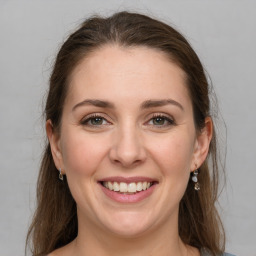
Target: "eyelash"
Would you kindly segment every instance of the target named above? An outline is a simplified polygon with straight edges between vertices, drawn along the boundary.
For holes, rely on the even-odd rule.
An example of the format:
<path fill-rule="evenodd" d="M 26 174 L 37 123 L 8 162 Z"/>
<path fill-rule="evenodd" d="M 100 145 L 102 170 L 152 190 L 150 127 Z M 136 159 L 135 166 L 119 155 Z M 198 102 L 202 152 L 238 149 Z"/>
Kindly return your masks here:
<path fill-rule="evenodd" d="M 164 128 L 170 126 L 172 126 L 176 124 L 173 118 L 170 117 L 163 114 L 154 114 L 150 119 L 148 122 L 152 121 L 158 119 L 156 118 L 164 119 L 165 122 L 168 122 L 168 124 L 160 125 L 158 126 L 160 127 L 157 127 L 158 125 L 150 124 L 150 126 L 152 126 L 159 128 L 157 129 L 162 128 Z"/>
<path fill-rule="evenodd" d="M 102 124 L 99 125 L 97 125 L 89 124 L 89 122 L 96 119 L 97 118 L 102 119 L 102 120 L 107 122 L 109 124 L 110 122 L 105 118 L 101 115 L 99 114 L 93 114 L 86 117 L 86 118 L 81 120 L 81 124 L 87 126 L 89 126 L 95 128 L 99 128 Z M 105 125 L 107 124 L 103 124 L 104 125 Z"/>
<path fill-rule="evenodd" d="M 93 114 L 88 116 L 84 119 L 82 119 L 80 123 L 85 126 L 91 127 L 94 128 L 101 128 L 101 126 L 106 125 L 110 125 L 111 123 L 101 114 Z M 174 119 L 162 114 L 155 114 L 145 123 L 148 123 L 157 119 L 157 118 L 164 119 L 164 122 L 168 122 L 167 124 L 159 125 L 151 124 L 147 124 L 152 127 L 156 127 L 158 129 L 165 128 L 169 126 L 173 126 L 176 124 L 174 120 Z M 91 120 L 96 120 L 94 119 L 98 118 L 102 120 L 104 123 L 104 121 L 108 123 L 106 124 L 100 124 L 98 125 L 90 123 L 88 123 L 93 121 Z"/>

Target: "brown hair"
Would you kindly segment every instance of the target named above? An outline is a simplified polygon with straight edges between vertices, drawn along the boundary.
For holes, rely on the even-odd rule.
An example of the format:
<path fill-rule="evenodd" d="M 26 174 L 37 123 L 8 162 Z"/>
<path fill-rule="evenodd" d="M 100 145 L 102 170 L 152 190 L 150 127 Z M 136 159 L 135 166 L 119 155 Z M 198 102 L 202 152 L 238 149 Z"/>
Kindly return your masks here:
<path fill-rule="evenodd" d="M 51 119 L 55 131 L 60 132 L 62 112 L 69 84 L 69 78 L 73 70 L 86 55 L 107 44 L 115 44 L 126 47 L 144 46 L 162 51 L 186 73 L 186 82 L 192 101 L 195 127 L 199 133 L 204 126 L 206 117 L 210 116 L 209 85 L 202 65 L 198 57 L 185 38 L 172 27 L 164 23 L 141 14 L 121 12 L 107 18 L 93 17 L 88 19 L 83 22 L 78 30 L 71 34 L 62 46 L 57 56 L 50 80 L 50 86 L 45 109 L 46 120 Z M 61 182 L 58 178 L 58 172 L 54 164 L 49 144 L 47 142 L 41 165 L 37 186 L 37 208 L 27 236 L 27 246 L 31 238 L 33 255 L 38 256 L 47 254 L 54 250 L 71 242 L 77 235 L 78 225 L 76 211 L 76 204 L 70 193 L 67 181 Z M 213 135 L 207 159 L 200 168 L 199 181 L 202 189 L 198 192 L 194 190 L 192 182 L 189 181 L 187 189 L 180 203 L 179 218 L 179 235 L 184 242 L 199 249 L 206 248 L 214 255 L 222 253 L 224 249 L 225 237 L 223 228 L 215 205 L 218 193 L 218 164 L 215 131 Z"/>

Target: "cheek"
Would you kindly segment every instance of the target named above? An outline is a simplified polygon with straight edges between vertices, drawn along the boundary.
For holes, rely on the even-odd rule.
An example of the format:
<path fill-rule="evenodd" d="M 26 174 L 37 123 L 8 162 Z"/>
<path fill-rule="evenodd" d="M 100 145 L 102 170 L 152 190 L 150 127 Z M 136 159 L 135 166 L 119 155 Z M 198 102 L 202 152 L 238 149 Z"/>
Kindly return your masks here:
<path fill-rule="evenodd" d="M 105 156 L 107 150 L 106 148 L 107 144 L 103 138 L 100 139 L 93 135 L 86 134 L 82 131 L 71 131 L 65 133 L 65 137 L 61 145 L 63 158 L 66 173 L 70 176 L 73 175 L 82 176 L 80 175 L 87 176 L 91 176 L 96 171 L 97 167 Z"/>
<path fill-rule="evenodd" d="M 191 138 L 188 134 L 180 134 L 176 133 L 161 139 L 161 143 L 150 140 L 152 144 L 149 146 L 152 157 L 156 163 L 160 166 L 160 168 L 165 175 L 170 176 L 177 175 L 183 177 L 183 173 L 186 177 L 190 171 L 190 165 L 193 158 L 193 142 Z M 158 146 L 153 147 L 152 143 Z"/>

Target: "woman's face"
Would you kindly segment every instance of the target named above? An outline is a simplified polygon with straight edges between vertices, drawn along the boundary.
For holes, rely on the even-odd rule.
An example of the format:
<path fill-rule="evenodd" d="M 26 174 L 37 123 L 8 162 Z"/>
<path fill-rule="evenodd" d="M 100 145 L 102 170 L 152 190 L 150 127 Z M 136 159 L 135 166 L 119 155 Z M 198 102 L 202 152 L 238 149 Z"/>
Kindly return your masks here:
<path fill-rule="evenodd" d="M 176 65 L 170 61 L 164 53 L 144 47 L 124 48 L 109 45 L 98 50 L 87 57 L 74 69 L 71 78 L 69 90 L 64 107 L 63 112 L 60 136 L 52 133 L 49 122 L 47 130 L 56 166 L 66 174 L 68 183 L 72 194 L 77 204 L 79 225 L 85 225 L 88 231 L 97 230 L 112 232 L 121 236 L 132 236 L 150 232 L 155 229 L 168 226 L 177 227 L 179 203 L 185 191 L 192 170 L 202 163 L 207 153 L 202 154 L 202 148 L 206 144 L 201 137 L 197 137 L 193 119 L 192 104 L 185 83 L 185 76 L 183 71 Z"/>

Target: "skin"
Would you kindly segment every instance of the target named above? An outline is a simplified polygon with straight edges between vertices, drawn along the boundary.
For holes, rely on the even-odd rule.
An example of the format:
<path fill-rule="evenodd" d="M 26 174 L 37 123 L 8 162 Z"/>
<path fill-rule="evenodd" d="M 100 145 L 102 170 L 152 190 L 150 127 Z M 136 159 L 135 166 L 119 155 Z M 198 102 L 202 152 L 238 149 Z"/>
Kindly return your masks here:
<path fill-rule="evenodd" d="M 71 76 L 70 88 L 64 106 L 60 133 L 54 133 L 49 119 L 46 124 L 47 133 L 56 167 L 66 175 L 71 192 L 77 204 L 78 224 L 78 237 L 68 245 L 49 255 L 136 255 L 144 256 L 153 255 L 163 256 L 172 255 L 199 255 L 198 250 L 183 243 L 178 234 L 178 217 L 179 203 L 185 191 L 191 172 L 202 164 L 207 155 L 212 134 L 212 123 L 210 118 L 205 119 L 205 127 L 200 133 L 196 132 L 193 118 L 192 105 L 185 82 L 185 74 L 178 66 L 170 61 L 164 53 L 156 50 L 143 47 L 124 48 L 116 45 L 107 45 L 86 57 L 74 70 Z M 98 181 L 111 176 L 131 177 L 138 176 L 150 177 L 158 182 L 150 196 L 137 203 L 122 203 L 114 201 L 104 194 Z M 88 99 L 108 101 L 112 104 L 111 108 L 100 107 L 88 104 L 81 104 L 74 108 L 78 104 Z M 146 100 L 167 100 L 176 101 L 162 106 L 140 107 Z M 97 124 L 96 119 L 90 119 L 92 114 L 96 114 L 102 118 Z M 155 118 L 160 115 L 160 121 Z"/>

